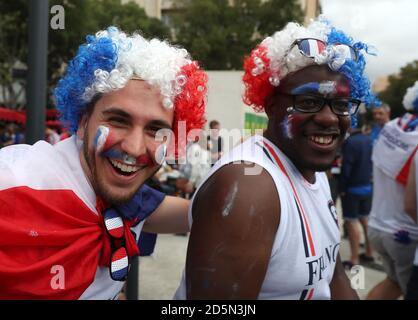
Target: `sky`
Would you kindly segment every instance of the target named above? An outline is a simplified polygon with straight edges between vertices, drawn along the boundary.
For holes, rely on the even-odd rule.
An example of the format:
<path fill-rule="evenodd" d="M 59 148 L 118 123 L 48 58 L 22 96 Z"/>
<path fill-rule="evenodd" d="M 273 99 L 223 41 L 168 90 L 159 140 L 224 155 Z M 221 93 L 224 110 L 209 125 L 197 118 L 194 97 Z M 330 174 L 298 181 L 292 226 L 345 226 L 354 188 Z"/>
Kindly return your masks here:
<path fill-rule="evenodd" d="M 414 60 L 418 60 L 418 0 L 320 0 L 322 8 L 322 13 L 332 22 L 335 27 L 340 28 L 356 40 L 364 42 L 375 47 L 377 52 L 377 56 L 366 55 L 367 62 L 366 71 L 372 83 L 378 78 L 390 74 L 398 73 L 401 67 Z"/>

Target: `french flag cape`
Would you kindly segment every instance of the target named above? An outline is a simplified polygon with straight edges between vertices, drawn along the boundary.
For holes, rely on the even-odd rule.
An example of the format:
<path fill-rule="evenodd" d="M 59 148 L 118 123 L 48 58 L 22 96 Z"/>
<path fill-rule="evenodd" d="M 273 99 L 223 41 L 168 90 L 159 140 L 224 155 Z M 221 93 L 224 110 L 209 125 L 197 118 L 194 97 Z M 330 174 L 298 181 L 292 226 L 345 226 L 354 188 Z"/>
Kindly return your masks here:
<path fill-rule="evenodd" d="M 73 136 L 53 146 L 43 141 L 38 142 L 32 146 L 26 145 L 16 145 L 0 149 L 0 299 L 65 299 L 94 298 L 105 299 L 115 297 L 124 283 L 110 280 L 108 268 L 111 254 L 110 243 L 100 214 L 106 207 L 96 196 L 82 170 L 79 158 L 80 142 Z M 129 257 L 139 253 L 136 241 L 131 232 L 126 232 L 126 245 Z M 139 222 L 136 218 L 127 222 L 124 218 L 126 231 Z M 103 287 L 90 288 L 93 282 L 99 279 Z M 57 284 L 58 271 L 62 272 L 62 282 Z M 103 295 L 103 291 L 113 286 L 112 290 Z"/>
<path fill-rule="evenodd" d="M 382 129 L 376 144 L 373 149 L 372 159 L 375 166 L 382 170 L 385 174 L 403 185 L 406 185 L 406 183 L 413 157 L 417 150 L 418 140 L 418 126 L 412 131 L 406 131 L 400 118 L 397 118 L 387 123 Z"/>

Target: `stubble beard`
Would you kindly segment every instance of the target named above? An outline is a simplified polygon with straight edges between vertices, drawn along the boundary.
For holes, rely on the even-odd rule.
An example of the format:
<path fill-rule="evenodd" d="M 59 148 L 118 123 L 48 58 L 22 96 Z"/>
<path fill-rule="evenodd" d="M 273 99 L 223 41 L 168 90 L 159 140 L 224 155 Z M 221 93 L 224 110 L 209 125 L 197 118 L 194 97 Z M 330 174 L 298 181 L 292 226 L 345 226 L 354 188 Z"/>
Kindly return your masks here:
<path fill-rule="evenodd" d="M 101 178 L 97 171 L 96 160 L 93 152 L 89 152 L 89 137 L 86 129 L 84 136 L 83 151 L 83 156 L 87 165 L 89 172 L 89 179 L 92 186 L 97 196 L 98 196 L 107 203 L 116 205 L 120 205 L 127 202 L 131 200 L 143 184 L 142 184 L 135 189 L 130 192 L 123 196 L 116 196 L 110 192 L 109 188 L 106 187 L 106 182 Z"/>

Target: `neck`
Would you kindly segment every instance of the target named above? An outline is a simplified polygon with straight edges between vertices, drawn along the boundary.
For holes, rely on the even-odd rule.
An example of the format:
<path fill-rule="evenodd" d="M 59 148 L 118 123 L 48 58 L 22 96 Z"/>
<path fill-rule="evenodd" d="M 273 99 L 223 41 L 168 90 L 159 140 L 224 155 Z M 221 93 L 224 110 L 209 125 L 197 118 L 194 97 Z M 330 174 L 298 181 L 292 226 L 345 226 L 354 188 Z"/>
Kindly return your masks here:
<path fill-rule="evenodd" d="M 275 135 L 271 134 L 269 130 L 268 129 L 264 132 L 263 136 L 273 143 L 277 147 L 286 155 L 296 168 L 304 178 L 304 179 L 308 181 L 309 183 L 314 184 L 316 180 L 315 175 L 315 171 L 302 166 L 296 162 L 285 152 L 284 148 L 282 148 L 278 140 L 275 136 Z"/>

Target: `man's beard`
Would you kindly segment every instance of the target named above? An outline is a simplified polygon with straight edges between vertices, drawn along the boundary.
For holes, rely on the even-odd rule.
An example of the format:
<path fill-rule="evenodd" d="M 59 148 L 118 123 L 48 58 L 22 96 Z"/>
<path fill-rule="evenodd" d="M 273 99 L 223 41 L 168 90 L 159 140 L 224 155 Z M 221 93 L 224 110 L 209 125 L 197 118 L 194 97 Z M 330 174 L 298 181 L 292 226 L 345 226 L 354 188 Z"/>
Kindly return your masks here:
<path fill-rule="evenodd" d="M 106 184 L 100 177 L 97 172 L 96 160 L 94 154 L 89 154 L 89 137 L 86 129 L 84 136 L 83 151 L 83 155 L 87 165 L 90 172 L 90 181 L 93 188 L 97 196 L 98 196 L 107 203 L 111 204 L 118 205 L 125 203 L 131 200 L 139 189 L 141 188 L 142 184 L 135 189 L 123 196 L 118 196 L 112 195 L 106 186 Z M 159 169 L 158 167 L 155 172 L 151 176 Z"/>

